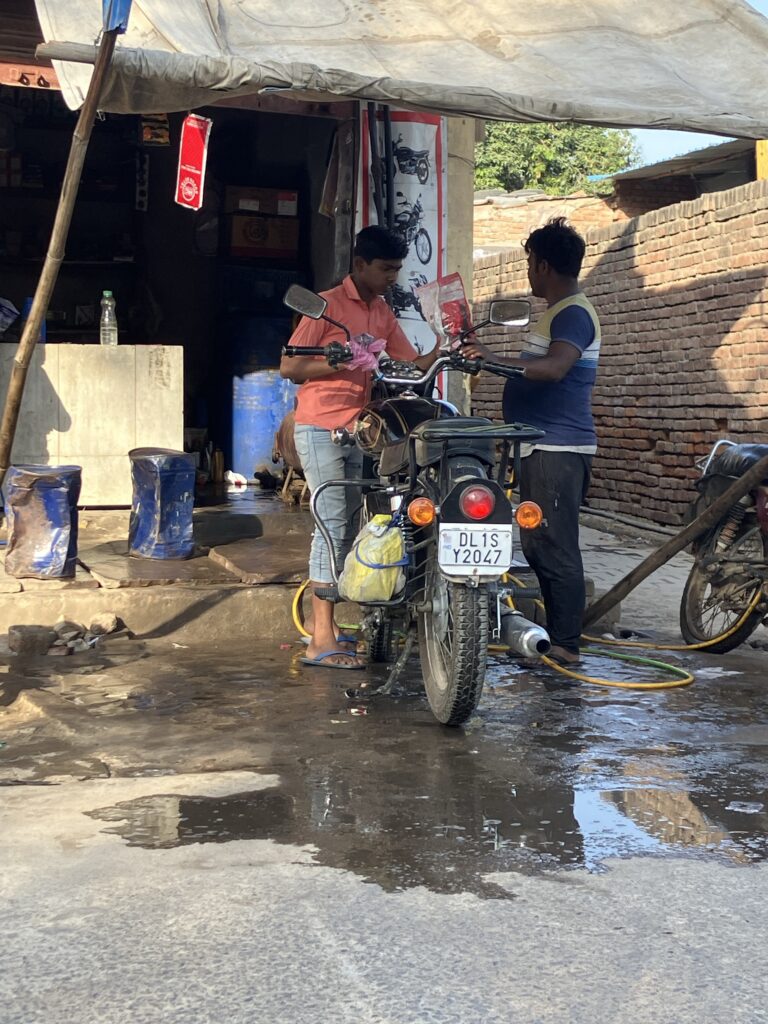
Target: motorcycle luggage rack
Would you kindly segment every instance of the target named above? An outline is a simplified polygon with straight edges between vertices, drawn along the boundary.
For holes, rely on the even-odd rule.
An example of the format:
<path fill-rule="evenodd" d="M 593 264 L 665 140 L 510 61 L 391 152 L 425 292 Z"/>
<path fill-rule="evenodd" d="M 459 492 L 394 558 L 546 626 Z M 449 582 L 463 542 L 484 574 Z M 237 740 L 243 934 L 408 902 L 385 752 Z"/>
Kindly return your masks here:
<path fill-rule="evenodd" d="M 513 466 L 515 479 L 519 481 L 521 465 L 520 445 L 527 442 L 532 443 L 545 436 L 545 432 L 532 426 L 518 423 L 499 425 L 451 428 L 450 420 L 446 420 L 443 425 L 425 428 L 421 433 L 423 441 L 443 442 L 443 456 L 446 455 L 449 442 L 457 438 L 465 438 L 479 440 L 498 440 L 502 442 L 502 448 L 497 480 L 501 486 L 505 486 L 511 448 L 514 446 Z M 409 471 L 411 479 L 415 479 L 417 469 L 415 449 L 416 438 L 411 435 L 409 447 Z"/>

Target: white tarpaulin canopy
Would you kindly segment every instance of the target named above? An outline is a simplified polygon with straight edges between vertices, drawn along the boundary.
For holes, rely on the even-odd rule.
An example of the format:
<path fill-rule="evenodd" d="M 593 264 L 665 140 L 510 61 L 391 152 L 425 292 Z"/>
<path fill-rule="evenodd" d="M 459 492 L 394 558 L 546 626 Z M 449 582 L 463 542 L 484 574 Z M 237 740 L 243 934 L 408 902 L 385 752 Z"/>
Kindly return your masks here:
<path fill-rule="evenodd" d="M 569 120 L 610 126 L 675 128 L 757 138 L 768 137 L 768 21 L 741 0 L 676 0 L 666 3 L 631 0 L 182 0 L 134 0 L 128 32 L 121 38 L 101 108 L 117 112 L 163 112 L 196 108 L 222 99 L 266 90 L 329 99 L 359 99 L 456 114 L 514 120 Z M 46 41 L 93 45 L 101 25 L 101 0 L 35 0 Z M 67 61 L 55 64 L 68 103 L 75 108 L 82 102 L 90 75 L 88 66 Z"/>

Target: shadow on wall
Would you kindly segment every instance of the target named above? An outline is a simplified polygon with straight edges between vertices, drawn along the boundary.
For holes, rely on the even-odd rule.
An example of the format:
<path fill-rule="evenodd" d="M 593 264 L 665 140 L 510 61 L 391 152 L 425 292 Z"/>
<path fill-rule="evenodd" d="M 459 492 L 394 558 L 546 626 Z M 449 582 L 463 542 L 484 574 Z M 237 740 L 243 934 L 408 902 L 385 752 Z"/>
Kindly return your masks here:
<path fill-rule="evenodd" d="M 681 523 L 693 494 L 694 464 L 720 436 L 743 442 L 759 440 L 767 431 L 768 369 L 768 330 L 764 314 L 768 267 L 757 239 L 756 211 L 763 211 L 768 222 L 768 189 L 756 184 L 656 212 L 628 223 L 620 232 L 612 229 L 591 234 L 582 285 L 601 317 L 603 344 L 593 405 L 600 443 L 589 500 L 596 506 L 673 525 Z M 488 279 L 491 261 L 481 261 L 476 271 L 477 316 L 492 297 L 525 293 L 527 286 L 522 250 L 499 257 L 497 285 Z M 477 412 L 499 416 L 501 387 L 492 380 L 484 380 L 472 396 Z M 509 354 L 519 349 L 520 337 L 496 332 L 488 342 L 497 351 Z M 543 306 L 535 301 L 533 319 Z"/>
<path fill-rule="evenodd" d="M 58 391 L 58 351 L 56 347 L 43 344 L 36 347 L 29 369 L 12 451 L 12 464 L 56 464 L 59 460 L 59 434 L 68 431 L 71 425 L 71 416 L 61 401 Z M 4 407 L 12 367 L 17 348 L 15 344 L 3 344 L 0 348 L 0 395 Z"/>

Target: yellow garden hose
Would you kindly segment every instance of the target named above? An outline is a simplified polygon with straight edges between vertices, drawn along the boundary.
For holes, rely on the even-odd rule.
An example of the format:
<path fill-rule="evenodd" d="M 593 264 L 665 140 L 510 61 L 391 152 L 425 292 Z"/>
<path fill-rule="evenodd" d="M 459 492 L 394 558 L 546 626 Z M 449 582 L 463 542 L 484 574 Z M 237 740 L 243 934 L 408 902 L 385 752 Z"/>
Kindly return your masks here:
<path fill-rule="evenodd" d="M 297 629 L 302 636 L 307 637 L 311 636 L 304 626 L 303 617 L 301 610 L 301 603 L 304 593 L 310 584 L 310 580 L 306 579 L 299 587 L 294 597 L 292 604 L 292 613 L 293 621 Z"/>
<path fill-rule="evenodd" d="M 308 637 L 311 635 L 305 627 L 302 609 L 302 599 L 311 582 L 308 578 L 299 587 L 294 596 L 292 604 L 292 616 L 294 624 L 302 637 Z M 357 632 L 360 627 L 356 624 L 346 624 L 340 623 L 338 626 L 348 632 Z"/>
<path fill-rule="evenodd" d="M 630 689 L 667 689 L 689 685 L 694 682 L 694 675 L 683 669 L 665 662 L 591 648 L 585 648 L 583 653 L 659 668 L 675 676 L 672 680 L 653 682 L 611 680 L 588 676 L 565 667 L 545 656 L 542 659 L 549 667 L 569 677 L 580 681 L 608 687 Z M 746 610 L 736 623 L 726 632 L 711 640 L 692 645 L 668 645 L 649 643 L 642 641 L 605 640 L 582 634 L 582 639 L 603 645 L 637 648 L 650 650 L 689 651 L 705 649 L 726 639 L 738 630 L 753 612 L 762 598 L 762 588 L 759 589 Z M 525 585 L 517 578 L 508 573 L 504 578 L 520 586 Z M 544 608 L 543 602 L 536 599 L 537 606 Z M 509 597 L 507 601 L 510 607 L 515 607 Z"/>
<path fill-rule="evenodd" d="M 587 675 L 568 668 L 546 656 L 541 659 L 544 664 L 561 674 L 578 681 L 605 687 L 640 690 L 656 690 L 682 687 L 694 683 L 695 676 L 686 670 L 662 661 L 626 654 L 622 654 L 591 647 L 585 648 L 583 653 L 659 669 L 674 677 L 666 680 L 654 681 L 606 679 Z M 582 639 L 592 643 L 611 646 L 663 651 L 692 651 L 705 649 L 729 637 L 739 629 L 756 608 L 763 596 L 761 587 L 741 617 L 728 631 L 711 640 L 692 645 L 667 645 L 636 641 L 610 640 L 583 635 Z M 304 625 L 301 604 L 302 598 L 311 581 L 305 580 L 297 590 L 292 603 L 292 614 L 294 623 L 301 636 L 310 636 Z M 509 652 L 510 648 L 505 645 L 489 645 L 489 651 L 501 653 Z M 519 579 L 506 573 L 502 580 L 512 582 L 519 586 L 525 586 Z M 505 599 L 510 608 L 514 608 L 514 603 L 510 597 Z M 535 600 L 537 606 L 544 608 L 543 601 Z M 358 627 L 344 626 L 348 629 Z"/>

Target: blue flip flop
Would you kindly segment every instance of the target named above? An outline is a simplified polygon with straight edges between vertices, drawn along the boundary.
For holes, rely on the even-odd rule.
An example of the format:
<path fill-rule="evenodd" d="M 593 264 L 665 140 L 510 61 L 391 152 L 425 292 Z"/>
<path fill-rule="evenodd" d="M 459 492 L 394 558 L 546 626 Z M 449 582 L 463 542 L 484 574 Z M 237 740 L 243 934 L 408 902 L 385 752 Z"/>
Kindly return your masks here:
<path fill-rule="evenodd" d="M 331 650 L 322 653 L 315 658 L 303 657 L 299 660 L 302 664 L 313 667 L 320 667 L 339 670 L 361 670 L 365 668 L 365 664 L 354 664 L 350 665 L 332 664 L 327 663 L 325 659 L 334 656 L 340 656 L 348 658 L 356 656 L 349 651 Z"/>

